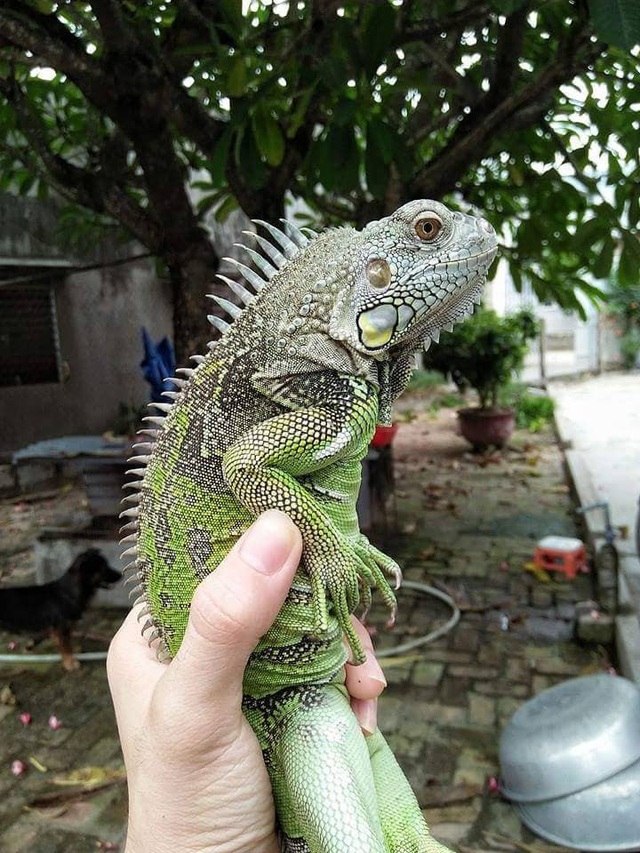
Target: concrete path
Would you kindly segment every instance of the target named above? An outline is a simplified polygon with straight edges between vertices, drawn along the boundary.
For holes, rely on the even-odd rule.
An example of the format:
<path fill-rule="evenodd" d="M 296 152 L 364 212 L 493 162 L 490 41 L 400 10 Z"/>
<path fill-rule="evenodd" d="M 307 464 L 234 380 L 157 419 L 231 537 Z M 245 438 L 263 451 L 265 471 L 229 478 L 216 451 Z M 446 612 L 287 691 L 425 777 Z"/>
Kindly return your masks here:
<path fill-rule="evenodd" d="M 548 388 L 557 405 L 556 421 L 559 433 L 567 448 L 566 453 L 573 481 L 581 504 L 603 501 L 609 502 L 612 525 L 627 527 L 629 538 L 615 541 L 621 557 L 621 613 L 617 621 L 617 637 L 621 667 L 627 676 L 640 682 L 640 562 L 636 553 L 634 533 L 640 493 L 640 373 L 606 374 L 590 379 L 568 382 L 552 382 Z M 588 517 L 589 532 L 596 544 L 602 541 L 604 522 L 602 513 L 596 511 Z"/>

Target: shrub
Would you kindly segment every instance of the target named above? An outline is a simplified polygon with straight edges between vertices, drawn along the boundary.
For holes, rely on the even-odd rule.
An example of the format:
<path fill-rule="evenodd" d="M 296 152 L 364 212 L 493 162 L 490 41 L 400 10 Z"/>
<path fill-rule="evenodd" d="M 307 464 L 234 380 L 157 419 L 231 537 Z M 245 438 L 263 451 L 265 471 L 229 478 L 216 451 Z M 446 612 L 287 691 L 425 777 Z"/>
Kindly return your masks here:
<path fill-rule="evenodd" d="M 555 406 L 554 400 L 545 394 L 529 392 L 524 385 L 514 385 L 507 389 L 505 396 L 505 405 L 512 407 L 515 411 L 517 428 L 526 429 L 533 433 L 538 432 L 551 422 L 554 416 Z"/>
<path fill-rule="evenodd" d="M 622 358 L 623 364 L 626 369 L 633 369 L 637 365 L 640 352 L 640 328 L 630 328 L 627 332 L 622 335 L 619 340 L 620 352 Z"/>
<path fill-rule="evenodd" d="M 440 343 L 432 346 L 425 356 L 425 368 L 437 370 L 452 378 L 461 390 L 471 387 L 477 391 L 482 409 L 497 407 L 500 391 L 506 387 L 522 368 L 528 348 L 528 342 L 536 337 L 539 331 L 539 324 L 531 312 L 524 310 L 512 316 L 501 317 L 493 310 L 480 309 L 472 317 L 456 326 L 451 333 L 443 333 Z"/>

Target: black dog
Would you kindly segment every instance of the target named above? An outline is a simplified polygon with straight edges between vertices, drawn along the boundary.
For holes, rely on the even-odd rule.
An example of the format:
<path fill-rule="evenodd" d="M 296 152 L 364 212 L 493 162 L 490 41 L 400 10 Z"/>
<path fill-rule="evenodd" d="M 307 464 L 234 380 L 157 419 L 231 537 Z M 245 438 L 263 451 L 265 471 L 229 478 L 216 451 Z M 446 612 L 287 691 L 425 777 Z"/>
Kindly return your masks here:
<path fill-rule="evenodd" d="M 52 635 L 60 651 L 64 668 L 69 671 L 76 669 L 79 665 L 73 654 L 71 646 L 71 624 L 80 619 L 98 589 L 108 588 L 121 579 L 121 574 L 110 567 L 107 561 L 97 549 L 92 548 L 78 555 L 65 574 L 56 580 L 39 586 L 0 588 L 0 626 L 9 630 L 41 632 L 46 631 Z"/>

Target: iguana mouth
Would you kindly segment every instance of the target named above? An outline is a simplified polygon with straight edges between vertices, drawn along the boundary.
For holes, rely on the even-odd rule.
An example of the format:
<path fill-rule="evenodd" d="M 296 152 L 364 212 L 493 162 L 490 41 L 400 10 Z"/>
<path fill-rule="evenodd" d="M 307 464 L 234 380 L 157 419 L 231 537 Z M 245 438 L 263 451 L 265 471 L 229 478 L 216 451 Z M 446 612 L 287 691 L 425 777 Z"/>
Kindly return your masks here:
<path fill-rule="evenodd" d="M 440 331 L 451 331 L 454 324 L 461 322 L 473 313 L 474 305 L 480 302 L 483 289 L 484 277 L 480 275 L 471 281 L 465 289 L 452 296 L 444 302 L 436 306 L 433 312 L 427 312 L 421 317 L 417 317 L 415 327 L 398 347 L 403 350 L 408 345 L 416 349 L 423 347 L 427 350 L 432 341 L 439 342 Z"/>
<path fill-rule="evenodd" d="M 429 266 L 418 268 L 419 273 L 427 270 L 431 273 L 445 271 L 449 272 L 461 264 L 472 264 L 475 269 L 472 277 L 466 286 L 457 289 L 455 293 L 445 297 L 442 301 L 427 309 L 422 314 L 416 313 L 414 327 L 400 345 L 401 349 L 408 345 L 428 349 L 432 341 L 439 342 L 440 331 L 451 331 L 454 324 L 462 321 L 473 312 L 474 304 L 480 303 L 487 270 L 497 253 L 497 247 L 493 246 L 487 250 L 453 261 L 445 261 Z"/>
<path fill-rule="evenodd" d="M 497 247 L 494 246 L 486 250 L 475 254 L 446 261 L 443 261 L 433 264 L 426 263 L 423 267 L 417 267 L 419 272 L 428 271 L 449 271 L 464 263 L 470 263 L 484 271 L 489 267 L 493 259 L 497 253 Z"/>
<path fill-rule="evenodd" d="M 476 279 L 464 290 L 437 307 L 436 311 L 428 317 L 428 325 L 424 330 L 432 339 L 437 340 L 433 337 L 436 332 L 433 326 L 443 330 L 445 326 L 460 322 L 472 313 L 474 305 L 481 297 L 485 278 L 480 277 Z"/>

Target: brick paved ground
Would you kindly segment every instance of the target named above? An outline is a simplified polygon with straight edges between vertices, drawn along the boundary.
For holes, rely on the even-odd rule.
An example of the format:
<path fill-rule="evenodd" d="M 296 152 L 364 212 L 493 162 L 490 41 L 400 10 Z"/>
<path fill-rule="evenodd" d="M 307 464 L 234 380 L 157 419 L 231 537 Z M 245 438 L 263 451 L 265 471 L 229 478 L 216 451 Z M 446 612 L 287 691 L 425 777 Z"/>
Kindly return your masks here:
<path fill-rule="evenodd" d="M 523 828 L 509 806 L 486 790 L 486 779 L 497 772 L 497 747 L 500 728 L 522 702 L 540 690 L 569 677 L 609 666 L 605 649 L 582 647 L 572 639 L 574 603 L 592 595 L 588 576 L 573 583 L 542 583 L 524 570 L 537 539 L 546 534 L 576 535 L 570 500 L 564 479 L 561 456 L 551 436 L 516 436 L 518 449 L 488 459 L 473 457 L 453 431 L 453 415 L 446 410 L 435 417 L 422 413 L 400 428 L 395 447 L 399 536 L 382 535 L 387 550 L 399 557 L 408 579 L 438 585 L 452 593 L 464 611 L 456 630 L 423 649 L 384 661 L 389 686 L 380 704 L 380 723 L 415 789 L 436 834 L 463 853 L 502 850 L 560 850 L 537 840 Z M 119 782 L 98 793 L 34 808 L 38 798 L 71 790 L 54 785 L 56 776 L 90 765 L 117 771 L 121 758 L 102 664 L 85 664 L 80 671 L 65 675 L 57 665 L 18 666 L 0 664 L 0 688 L 18 704 L 0 704 L 0 848 L 7 853 L 77 853 L 116 848 L 122 841 L 125 810 L 125 786 Z M 447 606 L 409 590 L 401 593 L 399 626 L 392 636 L 379 635 L 380 647 L 390 647 L 431 629 L 449 617 Z M 79 642 L 84 649 L 103 647 L 122 614 L 102 611 L 91 619 L 90 635 Z M 18 758 L 29 766 L 24 776 L 13 777 L 10 766 Z M 46 722 L 52 713 L 62 721 L 62 727 L 53 731 Z M 32 713 L 32 724 L 23 727 L 18 716 L 23 710 Z M 13 637 L 0 633 L 0 653 Z M 86 618 L 80 632 L 90 630 Z"/>
<path fill-rule="evenodd" d="M 400 557 L 406 579 L 433 584 L 451 592 L 463 609 L 460 623 L 450 634 L 403 659 L 383 661 L 389 685 L 381 701 L 380 724 L 411 781 L 436 835 L 461 851 L 518 850 L 520 844 L 543 843 L 523 828 L 509 805 L 487 791 L 486 779 L 498 772 L 497 751 L 500 730 L 522 702 L 539 691 L 572 676 L 609 666 L 606 649 L 583 647 L 573 639 L 574 602 L 593 596 L 589 577 L 581 576 L 573 583 L 542 583 L 523 567 L 531 560 L 536 541 L 546 534 L 578 535 L 560 452 L 550 432 L 542 436 L 516 435 L 517 450 L 483 459 L 468 453 L 464 441 L 453 434 L 454 413 L 444 412 L 436 421 L 423 414 L 399 431 L 394 451 L 398 493 L 399 528 L 405 533 L 385 548 Z M 446 606 L 414 593 L 402 593 L 399 630 L 408 625 L 408 639 L 449 617 Z"/>

